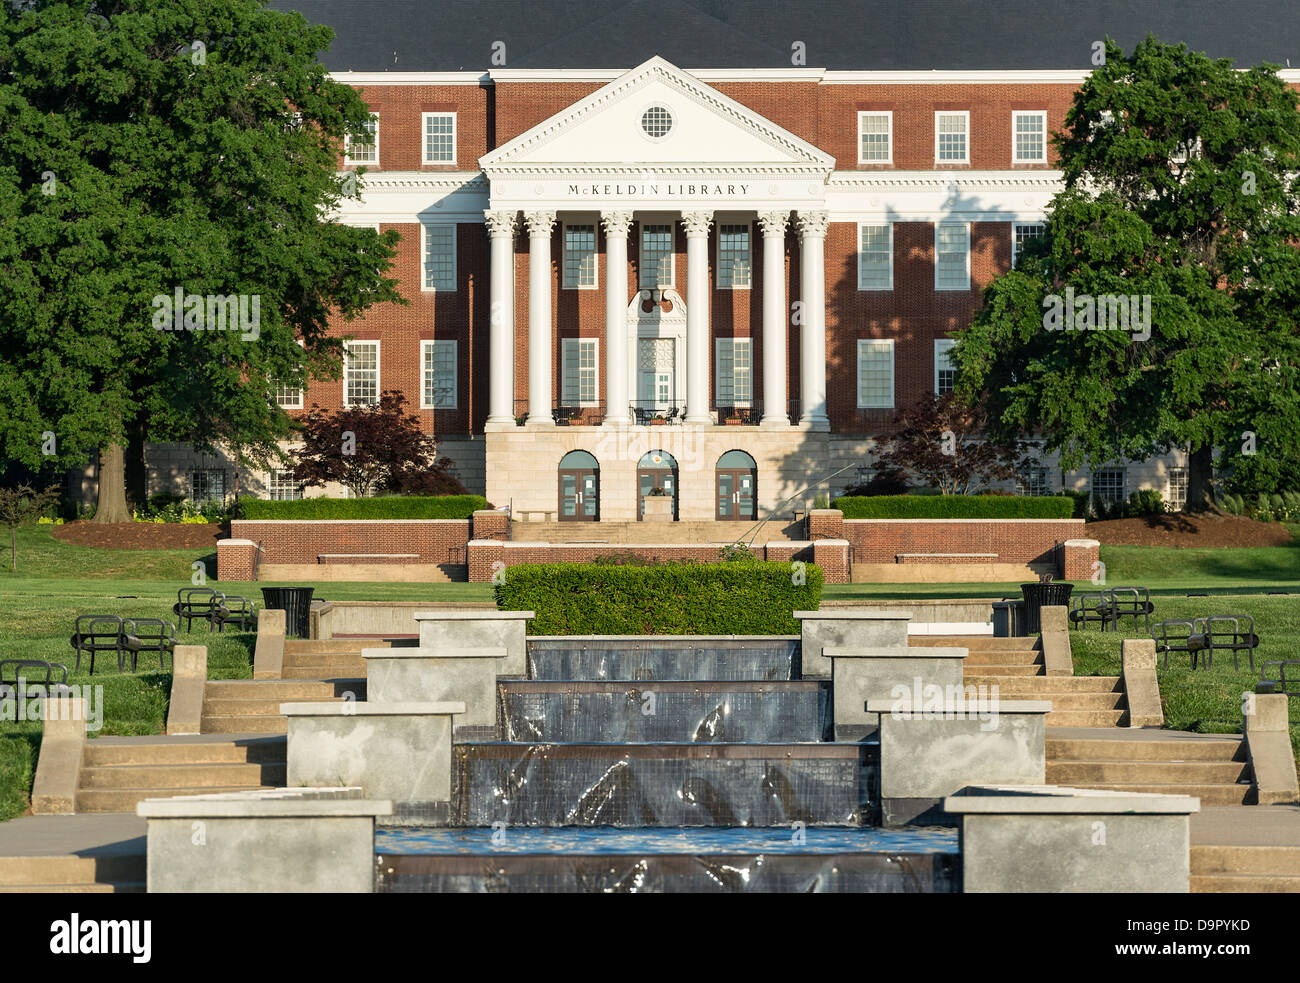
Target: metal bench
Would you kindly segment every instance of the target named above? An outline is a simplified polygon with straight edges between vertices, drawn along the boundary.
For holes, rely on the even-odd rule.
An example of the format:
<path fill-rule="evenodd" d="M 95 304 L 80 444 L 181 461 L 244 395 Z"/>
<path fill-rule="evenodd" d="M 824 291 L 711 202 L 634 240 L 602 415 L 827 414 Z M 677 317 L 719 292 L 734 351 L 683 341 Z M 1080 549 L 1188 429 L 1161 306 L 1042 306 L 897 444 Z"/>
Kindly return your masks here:
<path fill-rule="evenodd" d="M 208 621 L 211 627 L 211 610 L 218 593 L 210 588 L 189 587 L 178 590 L 178 600 L 171 609 L 178 618 L 178 624 L 183 623 L 184 631 L 189 632 L 192 628 L 192 621 L 198 619 Z"/>
<path fill-rule="evenodd" d="M 1300 670 L 1288 679 L 1286 666 L 1300 667 L 1300 660 L 1272 660 L 1261 663 L 1261 683 L 1272 683 L 1274 692 L 1289 693 L 1288 686 L 1300 689 Z M 1269 666 L 1277 666 L 1277 676 L 1268 676 Z"/>
<path fill-rule="evenodd" d="M 209 630 L 215 627 L 219 633 L 222 632 L 226 623 L 238 623 L 240 630 L 248 630 L 250 623 L 255 623 L 256 613 L 256 601 L 239 595 L 229 595 L 217 592 L 209 611 Z"/>
<path fill-rule="evenodd" d="M 1185 652 L 1191 655 L 1191 668 L 1196 670 L 1199 655 L 1204 652 L 1206 668 L 1211 668 L 1214 651 L 1231 651 L 1234 659 L 1234 671 L 1239 671 L 1239 652 L 1247 653 L 1253 673 L 1253 652 L 1260 642 L 1254 631 L 1253 618 L 1245 615 L 1215 615 L 1189 620 L 1176 620 L 1157 622 L 1153 627 L 1153 637 L 1156 641 L 1157 653 L 1165 652 L 1164 668 L 1168 668 L 1168 660 L 1170 652 Z"/>
<path fill-rule="evenodd" d="M 80 660 L 83 654 L 88 654 L 90 659 L 90 676 L 94 673 L 95 655 L 100 652 L 112 652 L 116 654 L 119 672 L 123 672 L 125 653 L 122 643 L 123 630 L 121 617 L 115 615 L 94 614 L 77 616 L 74 626 L 74 633 L 69 640 L 76 653 L 74 672 L 79 671 Z"/>
<path fill-rule="evenodd" d="M 136 672 L 140 653 L 156 653 L 159 658 L 159 667 L 161 671 L 166 671 L 166 658 L 173 654 L 176 642 L 174 625 L 160 619 L 146 618 L 124 619 L 122 631 L 122 647 L 130 656 L 132 673 Z"/>
<path fill-rule="evenodd" d="M 20 672 L 26 668 L 43 670 L 46 678 L 38 684 L 44 687 L 45 692 L 56 691 L 67 687 L 68 671 L 66 665 L 35 659 L 9 659 L 0 661 L 0 700 L 19 697 L 20 675 L 23 675 L 23 683 L 30 678 Z M 6 667 L 12 667 L 12 680 L 6 678 Z M 57 669 L 62 677 L 57 683 L 53 679 L 53 675 Z"/>
<path fill-rule="evenodd" d="M 1151 633 L 1150 616 L 1155 610 L 1147 587 L 1120 586 L 1072 596 L 1068 618 L 1072 626 L 1084 626 L 1093 622 L 1099 623 L 1103 631 L 1110 629 L 1118 631 L 1120 617 L 1132 617 L 1136 632 L 1138 618 L 1143 618 L 1146 632 Z"/>

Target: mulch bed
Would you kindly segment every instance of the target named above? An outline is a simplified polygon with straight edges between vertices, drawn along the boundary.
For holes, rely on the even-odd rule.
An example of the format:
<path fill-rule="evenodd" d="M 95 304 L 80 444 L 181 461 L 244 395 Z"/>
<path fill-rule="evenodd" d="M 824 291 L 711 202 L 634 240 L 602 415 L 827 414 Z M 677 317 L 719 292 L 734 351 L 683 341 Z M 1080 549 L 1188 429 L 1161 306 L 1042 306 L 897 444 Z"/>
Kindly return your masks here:
<path fill-rule="evenodd" d="M 57 540 L 82 546 L 113 549 L 137 549 L 141 550 L 215 548 L 217 541 L 229 535 L 222 524 L 148 523 L 139 522 L 105 523 L 79 520 L 52 527 L 52 535 Z"/>
<path fill-rule="evenodd" d="M 1198 547 L 1256 547 L 1289 545 L 1293 540 L 1288 529 L 1277 523 L 1258 522 L 1241 516 L 1176 513 L 1145 517 L 1089 522 L 1086 527 L 1088 536 L 1108 545 L 1164 546 L 1185 548 Z"/>

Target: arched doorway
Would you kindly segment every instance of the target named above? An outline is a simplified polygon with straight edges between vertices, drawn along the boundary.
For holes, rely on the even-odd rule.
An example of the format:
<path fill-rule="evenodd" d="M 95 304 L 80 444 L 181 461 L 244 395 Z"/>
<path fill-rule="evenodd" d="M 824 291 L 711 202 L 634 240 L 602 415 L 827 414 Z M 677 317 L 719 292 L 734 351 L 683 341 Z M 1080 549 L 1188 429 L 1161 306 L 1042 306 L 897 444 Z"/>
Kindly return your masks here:
<path fill-rule="evenodd" d="M 558 472 L 559 498 L 558 517 L 560 521 L 597 521 L 599 517 L 599 465 L 594 456 L 585 451 L 575 450 L 566 454 L 559 463 Z"/>
<path fill-rule="evenodd" d="M 673 457 L 665 451 L 655 450 L 647 453 L 639 460 L 637 472 L 638 496 L 637 521 L 644 521 L 647 498 L 671 498 L 671 514 L 674 522 L 677 518 L 678 504 L 678 483 L 677 463 Z"/>
<path fill-rule="evenodd" d="M 756 463 L 750 455 L 740 450 L 731 450 L 720 456 L 716 466 L 716 484 L 717 520 L 747 521 L 756 519 L 756 490 L 757 468 Z"/>

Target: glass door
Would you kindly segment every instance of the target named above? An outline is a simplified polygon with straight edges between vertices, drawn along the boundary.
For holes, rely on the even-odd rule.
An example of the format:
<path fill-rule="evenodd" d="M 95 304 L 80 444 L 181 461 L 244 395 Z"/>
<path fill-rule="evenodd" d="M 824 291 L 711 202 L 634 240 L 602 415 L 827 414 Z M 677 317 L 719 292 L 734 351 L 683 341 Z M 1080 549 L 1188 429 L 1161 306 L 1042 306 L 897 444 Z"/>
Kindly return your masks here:
<path fill-rule="evenodd" d="M 559 520 L 564 521 L 596 521 L 598 517 L 598 502 L 599 488 L 598 473 L 588 469 L 562 469 L 559 473 Z"/>
<path fill-rule="evenodd" d="M 751 470 L 719 470 L 717 472 L 717 519 L 722 520 L 734 520 L 738 521 L 753 520 L 755 516 L 755 477 Z"/>

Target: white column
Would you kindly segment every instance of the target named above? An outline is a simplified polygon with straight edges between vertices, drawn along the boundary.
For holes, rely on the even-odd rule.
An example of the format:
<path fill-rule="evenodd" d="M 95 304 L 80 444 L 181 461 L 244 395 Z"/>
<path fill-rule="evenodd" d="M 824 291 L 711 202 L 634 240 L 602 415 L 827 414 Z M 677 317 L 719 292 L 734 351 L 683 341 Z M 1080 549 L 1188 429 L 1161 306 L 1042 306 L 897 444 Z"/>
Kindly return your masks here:
<path fill-rule="evenodd" d="M 490 236 L 490 332 L 489 345 L 490 383 L 488 424 L 514 425 L 514 332 L 515 328 L 514 307 L 514 236 L 516 217 L 514 212 L 488 210 L 484 213 Z"/>
<path fill-rule="evenodd" d="M 530 236 L 529 259 L 529 408 L 526 427 L 552 427 L 552 365 L 553 357 L 551 313 L 551 234 L 556 218 L 554 210 L 524 213 Z"/>
<path fill-rule="evenodd" d="M 629 304 L 627 285 L 627 254 L 629 229 L 632 221 L 632 213 L 627 211 L 602 212 L 602 222 L 606 237 L 606 328 L 605 332 L 606 378 L 605 382 L 606 402 L 604 426 L 625 426 L 629 423 L 630 409 L 628 379 L 628 344 L 627 311 Z"/>
<path fill-rule="evenodd" d="M 785 290 L 784 241 L 789 213 L 767 212 L 757 216 L 763 235 L 762 337 L 763 355 L 763 412 L 760 425 L 786 427 L 790 425 L 786 402 L 787 396 L 786 386 L 788 349 L 786 294 Z"/>
<path fill-rule="evenodd" d="M 709 410 L 710 318 L 708 267 L 708 236 L 713 214 L 708 211 L 683 212 L 681 220 L 687 235 L 687 331 L 686 354 L 687 363 L 686 424 L 708 424 L 712 422 Z"/>
<path fill-rule="evenodd" d="M 829 218 L 828 211 L 799 212 L 798 221 L 800 240 L 801 300 L 800 360 L 801 368 L 800 393 L 801 413 L 799 426 L 820 431 L 830 430 L 826 409 L 825 295 L 824 244 Z"/>

